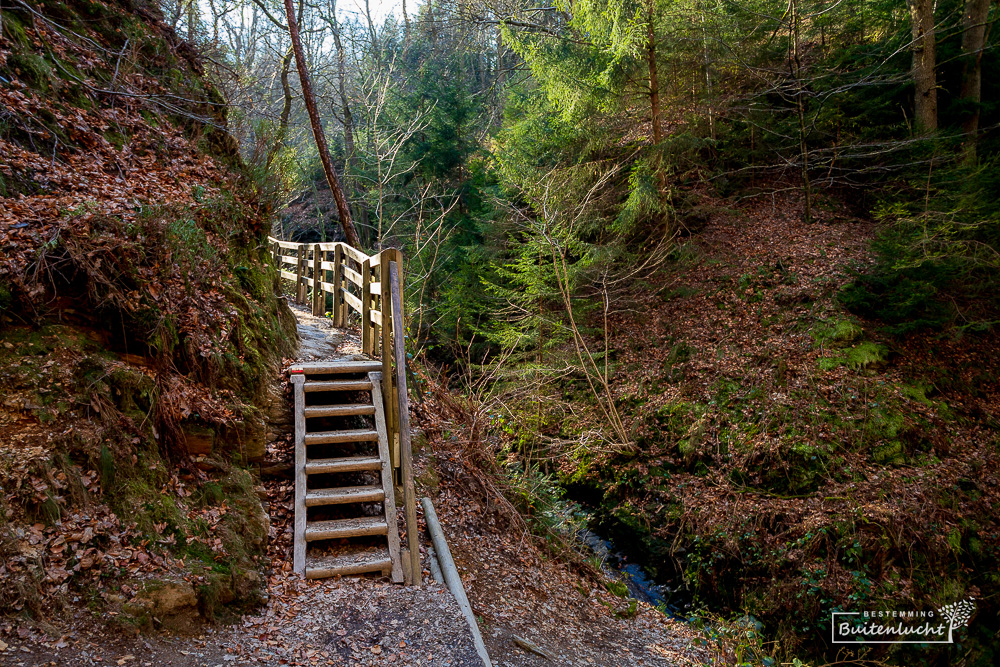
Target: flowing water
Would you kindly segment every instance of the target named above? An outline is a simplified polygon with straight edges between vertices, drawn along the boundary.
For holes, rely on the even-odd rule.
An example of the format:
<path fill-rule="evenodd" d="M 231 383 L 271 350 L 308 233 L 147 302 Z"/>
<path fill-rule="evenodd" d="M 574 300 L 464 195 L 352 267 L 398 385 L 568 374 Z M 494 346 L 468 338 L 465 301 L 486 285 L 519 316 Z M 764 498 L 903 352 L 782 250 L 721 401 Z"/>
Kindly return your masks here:
<path fill-rule="evenodd" d="M 681 617 L 690 606 L 686 592 L 680 583 L 675 589 L 668 585 L 656 583 L 641 564 L 629 560 L 627 556 L 617 549 L 612 541 L 601 536 L 589 529 L 584 528 L 577 531 L 576 536 L 601 561 L 604 574 L 625 584 L 630 597 L 658 608 L 673 617 Z"/>

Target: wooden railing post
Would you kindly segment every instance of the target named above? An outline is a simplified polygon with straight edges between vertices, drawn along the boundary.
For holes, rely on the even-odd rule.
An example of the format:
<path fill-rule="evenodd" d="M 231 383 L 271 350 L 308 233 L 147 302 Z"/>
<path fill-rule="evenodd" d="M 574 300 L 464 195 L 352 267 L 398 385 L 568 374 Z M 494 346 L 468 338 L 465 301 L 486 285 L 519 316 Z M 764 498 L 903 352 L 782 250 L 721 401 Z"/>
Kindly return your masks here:
<path fill-rule="evenodd" d="M 389 265 L 393 330 L 398 334 L 394 336 L 393 350 L 396 366 L 396 372 L 398 404 L 400 461 L 409 556 L 411 560 L 412 585 L 419 586 L 421 582 L 421 573 L 414 486 L 406 378 L 401 294 L 398 264 L 393 260 Z"/>
<path fill-rule="evenodd" d="M 371 292 L 370 283 L 371 273 L 370 260 L 365 259 L 361 267 L 361 292 L 362 310 L 361 314 L 362 322 L 362 350 L 364 354 L 369 355 L 373 354 L 373 347 L 371 315 Z"/>
<path fill-rule="evenodd" d="M 334 250 L 334 265 L 333 282 L 334 288 L 333 292 L 332 309 L 333 324 L 337 327 L 341 327 L 345 326 L 345 315 L 342 311 L 342 306 L 344 302 L 340 291 L 343 289 L 342 260 L 343 255 L 341 246 L 338 244 Z"/>
<path fill-rule="evenodd" d="M 303 290 L 304 286 L 303 277 L 305 260 L 303 250 L 305 246 L 299 245 L 296 250 L 297 258 L 296 286 L 295 291 L 295 299 L 296 303 L 304 303 L 304 295 Z"/>
<path fill-rule="evenodd" d="M 371 332 L 371 356 L 378 358 L 381 354 L 380 344 L 381 342 L 381 333 L 383 326 L 377 321 L 373 321 Z M 372 317 L 377 320 L 376 313 L 380 314 L 382 310 L 381 293 L 370 284 L 371 298 L 371 304 L 370 308 Z M 378 283 L 378 277 L 377 275 L 372 278 L 372 283 Z M 381 271 L 381 261 L 377 266 Z M 372 267 L 373 273 L 375 267 Z"/>
<path fill-rule="evenodd" d="M 382 320 L 381 337 L 381 358 L 383 370 L 383 403 L 385 407 L 387 432 L 393 467 L 398 469 L 399 463 L 398 436 L 398 427 L 393 396 L 393 381 L 391 364 L 393 355 L 391 337 L 394 333 L 392 322 L 392 306 L 390 286 L 389 261 L 394 255 L 393 250 L 383 250 L 380 254 L 380 307 Z"/>
<path fill-rule="evenodd" d="M 325 300 L 323 296 L 321 264 L 322 252 L 319 244 L 315 244 L 313 251 L 313 271 L 312 275 L 313 281 L 313 298 L 312 311 L 314 316 L 322 316 L 324 313 Z"/>
<path fill-rule="evenodd" d="M 401 249 L 393 249 L 393 255 L 396 263 L 397 275 L 397 280 L 400 281 L 401 298 L 402 300 L 402 282 L 404 273 L 403 260 L 403 255 Z M 399 413 L 398 387 L 394 387 L 392 395 L 392 410 L 396 420 L 395 424 L 396 428 L 397 438 L 399 437 L 399 421 L 398 417 Z M 403 338 L 405 344 L 405 331 L 400 329 L 398 335 Z M 393 327 L 394 337 L 396 334 L 396 326 L 394 323 Z M 401 309 L 399 315 L 401 322 L 403 313 Z M 391 284 L 390 287 L 390 292 L 388 297 L 391 303 Z"/>
<path fill-rule="evenodd" d="M 295 414 L 295 478 L 294 521 L 295 527 L 293 547 L 293 571 L 298 574 L 304 574 L 306 549 L 305 535 L 306 521 L 306 509 L 305 502 L 306 486 L 305 463 L 306 459 L 305 442 L 304 387 L 305 375 L 299 371 L 290 373 L 290 379 L 294 389 Z"/>

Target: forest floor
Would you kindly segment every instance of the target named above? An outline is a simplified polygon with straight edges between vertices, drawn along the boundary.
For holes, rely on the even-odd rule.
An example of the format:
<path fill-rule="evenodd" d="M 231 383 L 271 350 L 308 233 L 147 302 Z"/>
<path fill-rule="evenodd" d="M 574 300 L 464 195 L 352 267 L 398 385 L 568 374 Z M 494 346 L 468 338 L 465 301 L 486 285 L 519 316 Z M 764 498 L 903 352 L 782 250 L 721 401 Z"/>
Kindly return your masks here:
<path fill-rule="evenodd" d="M 400 587 L 376 577 L 303 581 L 291 572 L 293 483 L 281 477 L 264 482 L 270 511 L 269 572 L 266 603 L 255 612 L 228 624 L 193 623 L 186 634 L 144 634 L 114 633 L 82 609 L 69 620 L 22 624 L 6 620 L 0 648 L 0 665 L 171 665 L 190 667 L 254 664 L 281 665 L 403 665 L 472 666 L 480 664 L 466 623 L 449 591 L 430 578 L 426 535 L 421 535 L 425 568 L 422 588 Z M 559 664 L 617 666 L 706 664 L 707 654 L 695 646 L 698 632 L 646 605 L 630 606 L 627 601 L 608 592 L 605 586 L 543 553 L 527 533 L 511 533 L 480 494 L 475 494 L 444 443 L 434 442 L 416 454 L 419 493 L 432 495 L 495 666 Z M 298 361 L 348 356 L 360 352 L 357 332 L 333 329 L 328 321 L 295 308 L 300 340 Z M 269 444 L 266 465 L 277 465 L 293 457 L 291 433 Z M 541 648 L 555 660 L 524 650 L 514 642 L 515 635 Z"/>

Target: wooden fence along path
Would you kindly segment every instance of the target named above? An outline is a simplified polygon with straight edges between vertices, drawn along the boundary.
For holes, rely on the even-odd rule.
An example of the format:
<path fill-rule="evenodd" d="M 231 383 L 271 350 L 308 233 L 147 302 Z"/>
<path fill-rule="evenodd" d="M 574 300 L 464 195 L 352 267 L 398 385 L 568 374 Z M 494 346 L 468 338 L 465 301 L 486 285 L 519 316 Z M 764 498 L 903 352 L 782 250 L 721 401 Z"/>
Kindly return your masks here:
<path fill-rule="evenodd" d="M 314 316 L 329 313 L 336 327 L 346 327 L 357 317 L 360 322 L 363 358 L 293 364 L 290 371 L 295 393 L 295 510 L 294 571 L 312 578 L 380 571 L 398 581 L 421 583 L 405 366 L 403 315 L 400 279 L 403 253 L 391 248 L 370 256 L 344 243 L 301 244 L 270 238 L 270 248 L 282 279 L 291 281 L 296 302 L 310 305 Z M 408 546 L 401 549 L 396 519 L 395 484 L 401 485 Z"/>

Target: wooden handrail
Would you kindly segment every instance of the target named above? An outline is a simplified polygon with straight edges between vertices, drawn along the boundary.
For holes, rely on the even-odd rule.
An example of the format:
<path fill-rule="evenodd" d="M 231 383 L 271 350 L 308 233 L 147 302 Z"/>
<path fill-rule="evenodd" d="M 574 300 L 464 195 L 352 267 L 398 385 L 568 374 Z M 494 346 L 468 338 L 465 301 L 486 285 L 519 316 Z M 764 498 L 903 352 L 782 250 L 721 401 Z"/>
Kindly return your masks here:
<path fill-rule="evenodd" d="M 408 398 L 406 391 L 405 360 L 401 296 L 398 265 L 397 261 L 388 261 L 391 290 L 392 324 L 394 332 L 399 332 L 394 338 L 394 353 L 396 368 L 396 383 L 401 390 L 398 394 L 399 444 L 407 533 L 407 539 L 411 564 L 411 571 L 415 577 L 420 577 L 420 564 L 419 545 L 417 540 L 415 500 L 413 477 Z"/>
<path fill-rule="evenodd" d="M 324 316 L 328 311 L 335 327 L 345 327 L 352 312 L 361 318 L 362 352 L 383 363 L 382 401 L 393 468 L 397 469 L 403 489 L 411 579 L 419 586 L 421 576 L 413 476 L 406 376 L 401 278 L 403 257 L 399 249 L 387 249 L 370 256 L 344 243 L 294 243 L 269 237 L 270 248 L 279 277 L 293 283 L 292 295 L 297 303 L 310 304 L 313 315 Z"/>

